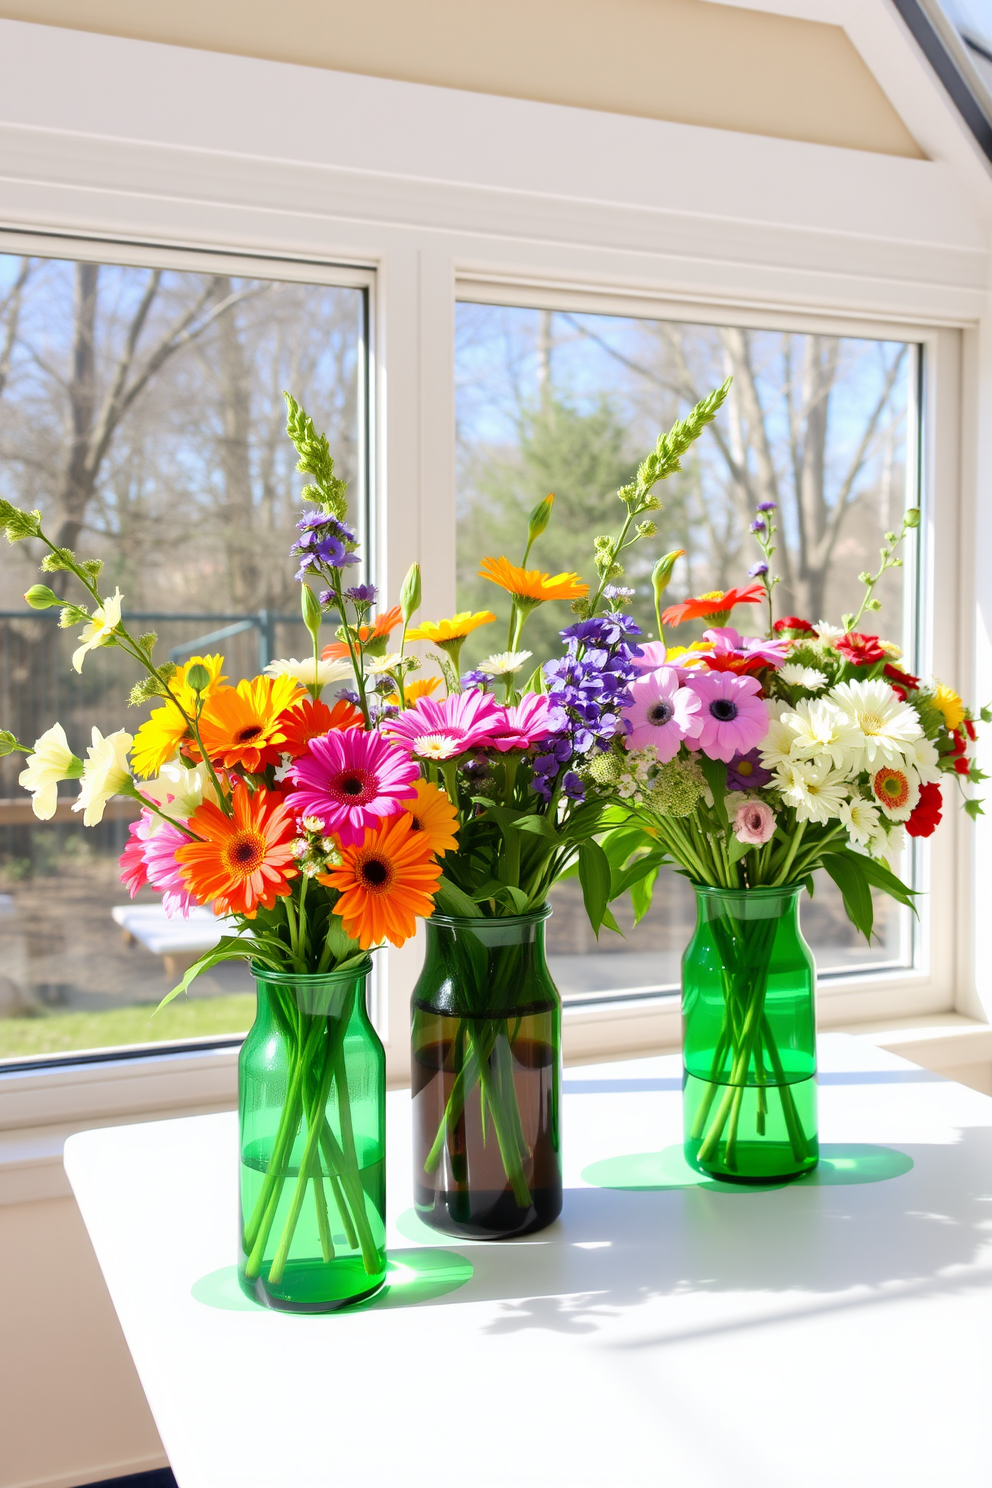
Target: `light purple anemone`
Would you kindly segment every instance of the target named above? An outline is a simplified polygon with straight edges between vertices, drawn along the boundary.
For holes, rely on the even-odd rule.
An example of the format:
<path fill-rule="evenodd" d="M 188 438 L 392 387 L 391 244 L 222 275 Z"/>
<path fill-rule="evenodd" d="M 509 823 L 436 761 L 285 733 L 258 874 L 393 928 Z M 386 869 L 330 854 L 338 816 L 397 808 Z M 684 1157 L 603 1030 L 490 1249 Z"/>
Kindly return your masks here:
<path fill-rule="evenodd" d="M 772 642 L 756 637 L 744 637 L 735 629 L 729 626 L 709 629 L 704 632 L 704 639 L 712 643 L 717 654 L 732 654 L 742 656 L 752 660 L 759 660 L 770 666 L 777 668 L 785 663 L 789 650 L 789 642 Z"/>
<path fill-rule="evenodd" d="M 746 754 L 760 742 L 768 731 L 769 721 L 767 706 L 760 696 L 760 684 L 754 676 L 739 676 L 731 672 L 708 671 L 690 674 L 685 684 L 699 699 L 702 728 L 686 741 L 689 748 L 702 750 L 708 757 L 728 763 L 738 754 Z"/>
<path fill-rule="evenodd" d="M 696 694 L 683 684 L 679 670 L 673 667 L 661 667 L 632 681 L 627 688 L 632 700 L 621 712 L 629 733 L 623 742 L 628 750 L 638 750 L 650 745 L 654 747 L 660 760 L 667 763 L 677 753 L 681 743 L 698 734 L 702 726 L 702 705 Z"/>

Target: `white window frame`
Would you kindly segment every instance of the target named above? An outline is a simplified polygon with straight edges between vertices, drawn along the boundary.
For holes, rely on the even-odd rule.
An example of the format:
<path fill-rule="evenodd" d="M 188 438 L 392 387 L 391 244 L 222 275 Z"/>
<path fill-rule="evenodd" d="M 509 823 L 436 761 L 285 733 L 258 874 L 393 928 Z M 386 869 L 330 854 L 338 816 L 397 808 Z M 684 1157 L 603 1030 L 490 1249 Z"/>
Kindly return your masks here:
<path fill-rule="evenodd" d="M 992 455 L 978 433 L 990 394 L 988 244 L 978 215 L 992 216 L 992 199 L 974 206 L 974 174 L 945 162 L 911 161 L 174 48 L 0 20 L 0 249 L 79 256 L 86 238 L 95 257 L 166 263 L 175 252 L 229 255 L 251 273 L 339 276 L 349 270 L 373 285 L 375 564 L 378 583 L 393 594 L 414 557 L 422 563 L 426 609 L 444 614 L 455 599 L 454 308 L 457 294 L 506 295 L 508 302 L 587 308 L 920 341 L 926 348 L 925 490 L 942 493 L 928 588 L 933 614 L 955 617 L 937 628 L 932 665 L 971 695 L 992 691 L 992 647 L 981 621 L 982 605 L 992 614 L 992 579 L 975 580 L 985 518 L 973 495 Z M 232 1104 L 236 1050 L 146 1053 L 0 1077 L 0 1130 L 11 1133 L 10 1195 L 58 1191 L 60 1139 L 80 1126 Z M 918 1018 L 954 1012 L 985 1022 L 989 958 L 976 949 L 975 895 L 992 870 L 992 830 L 947 823 L 933 845 L 933 962 L 938 972 L 831 983 L 819 1007 L 824 1024 Z M 679 1018 L 672 998 L 575 1010 L 566 1017 L 566 1051 L 582 1058 L 677 1043 Z M 408 1076 L 408 1000 L 421 955 L 419 938 L 384 958 L 380 1018 L 393 1084 Z"/>

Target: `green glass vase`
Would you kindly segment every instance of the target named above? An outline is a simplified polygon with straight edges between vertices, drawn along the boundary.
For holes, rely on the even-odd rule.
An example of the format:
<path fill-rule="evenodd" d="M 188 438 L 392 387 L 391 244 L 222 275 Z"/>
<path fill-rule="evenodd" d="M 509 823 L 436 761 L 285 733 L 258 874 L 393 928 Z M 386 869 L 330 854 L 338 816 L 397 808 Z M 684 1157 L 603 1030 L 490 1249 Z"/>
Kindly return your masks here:
<path fill-rule="evenodd" d="M 792 1180 L 812 1170 L 818 1162 L 814 961 L 798 925 L 798 902 L 802 885 L 741 890 L 696 886 L 697 926 L 682 961 L 685 1156 L 696 1169 L 727 1182 L 765 1184 Z"/>
<path fill-rule="evenodd" d="M 240 1053 L 239 1069 L 241 1250 L 238 1276 L 243 1290 L 262 1305 L 291 1312 L 326 1312 L 372 1295 L 385 1280 L 385 1061 L 383 1047 L 368 1018 L 366 999 L 370 958 L 355 968 L 321 975 L 277 974 L 252 965 L 257 991 L 257 1016 Z"/>
<path fill-rule="evenodd" d="M 424 966 L 412 996 L 412 1044 L 415 1204 L 421 1219 L 445 1233 L 475 1238 L 495 1239 L 537 1231 L 556 1219 L 562 1206 L 560 1135 L 561 1001 L 545 962 L 545 925 L 550 906 L 525 916 L 499 918 L 460 918 L 435 915 L 426 921 L 427 946 Z"/>

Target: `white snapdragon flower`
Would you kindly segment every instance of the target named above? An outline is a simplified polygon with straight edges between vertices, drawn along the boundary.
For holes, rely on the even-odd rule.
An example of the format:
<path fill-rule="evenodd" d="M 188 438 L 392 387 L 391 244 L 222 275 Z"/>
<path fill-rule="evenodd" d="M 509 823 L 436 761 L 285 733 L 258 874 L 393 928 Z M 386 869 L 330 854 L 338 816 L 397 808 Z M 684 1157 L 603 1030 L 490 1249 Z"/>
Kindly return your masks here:
<path fill-rule="evenodd" d="M 105 738 L 94 725 L 92 732 L 92 744 L 88 749 L 82 771 L 80 794 L 72 806 L 73 811 L 83 811 L 83 826 L 91 827 L 101 823 L 107 801 L 130 785 L 132 778 L 127 758 L 134 739 L 122 729 Z"/>
<path fill-rule="evenodd" d="M 804 759 L 828 757 L 835 769 L 845 768 L 849 771 L 860 765 L 864 750 L 864 740 L 860 731 L 835 704 L 825 698 L 799 700 L 793 711 L 783 714 L 781 721 L 794 735 L 793 755 Z"/>
<path fill-rule="evenodd" d="M 312 656 L 299 660 L 292 658 L 271 661 L 264 670 L 266 674 L 275 677 L 286 675 L 291 676 L 305 686 L 324 686 L 353 677 L 352 665 L 349 658 L 320 660 L 315 663 L 314 658 Z"/>
<path fill-rule="evenodd" d="M 532 656 L 532 652 L 525 650 L 514 652 L 506 651 L 489 656 L 478 664 L 478 670 L 494 678 L 510 676 L 519 670 Z"/>
<path fill-rule="evenodd" d="M 832 647 L 847 633 L 841 628 L 820 619 L 814 626 L 819 640 L 825 646 Z"/>
<path fill-rule="evenodd" d="M 829 760 L 819 762 L 805 761 L 793 761 L 776 772 L 776 783 L 786 801 L 794 807 L 799 821 L 812 821 L 821 824 L 838 817 L 841 806 L 849 799 L 849 785 L 845 772 L 831 768 Z"/>
<path fill-rule="evenodd" d="M 848 722 L 859 730 L 863 738 L 865 762 L 868 766 L 895 763 L 904 759 L 923 732 L 916 713 L 911 707 L 900 701 L 887 682 L 879 678 L 868 681 L 852 681 L 837 685 L 828 696 L 837 706 Z"/>
<path fill-rule="evenodd" d="M 780 668 L 777 674 L 780 679 L 788 685 L 815 691 L 825 686 L 828 680 L 827 675 L 815 667 L 809 667 L 794 663 L 787 663 Z"/>
<path fill-rule="evenodd" d="M 105 644 L 121 621 L 122 609 L 122 594 L 118 587 L 113 596 L 104 601 L 103 605 L 97 608 L 82 632 L 79 638 L 82 643 L 73 653 L 71 665 L 80 674 L 86 653 L 97 647 Z"/>
<path fill-rule="evenodd" d="M 838 818 L 846 830 L 853 845 L 867 848 L 879 831 L 880 815 L 878 809 L 870 802 L 858 796 L 847 802 L 843 803 L 838 811 Z"/>
<path fill-rule="evenodd" d="M 32 794 L 32 811 L 39 820 L 49 820 L 54 816 L 57 806 L 58 786 L 61 781 L 80 777 L 83 768 L 82 763 L 71 751 L 62 725 L 57 723 L 38 737 L 33 752 L 26 756 L 25 767 L 18 776 L 18 783 Z"/>
<path fill-rule="evenodd" d="M 158 807 L 162 813 L 174 821 L 185 822 L 205 800 L 219 806 L 217 792 L 205 763 L 200 763 L 194 768 L 187 768 L 177 760 L 163 766 L 160 774 L 153 780 L 143 783 L 140 787 L 141 794 Z M 162 823 L 161 817 L 152 814 L 152 834 Z"/>

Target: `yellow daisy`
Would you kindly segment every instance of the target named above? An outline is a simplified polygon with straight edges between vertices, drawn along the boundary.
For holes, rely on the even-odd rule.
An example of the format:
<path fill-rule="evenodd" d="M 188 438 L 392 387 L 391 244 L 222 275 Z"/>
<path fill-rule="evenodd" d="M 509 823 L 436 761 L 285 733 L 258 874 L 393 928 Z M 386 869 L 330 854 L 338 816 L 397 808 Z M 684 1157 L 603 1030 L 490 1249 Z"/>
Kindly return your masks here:
<path fill-rule="evenodd" d="M 205 699 L 224 689 L 221 685 L 226 679 L 221 673 L 225 657 L 217 654 L 191 657 L 170 684 L 176 703 L 171 700 L 153 710 L 149 718 L 136 732 L 131 758 L 135 773 L 144 778 L 157 777 L 163 765 L 175 757 L 184 738 L 188 737 L 188 727 L 184 713 L 191 716 L 195 710 L 196 696 L 186 679 L 193 665 L 203 665 L 210 674 L 210 680 L 202 695 Z"/>
<path fill-rule="evenodd" d="M 932 701 L 943 716 L 948 730 L 959 729 L 965 718 L 965 709 L 962 699 L 954 690 L 941 683 L 936 689 Z"/>
<path fill-rule="evenodd" d="M 497 559 L 486 557 L 482 562 L 479 576 L 488 579 L 506 590 L 517 599 L 537 603 L 549 600 L 573 600 L 588 595 L 588 585 L 581 581 L 577 573 L 565 572 L 553 576 L 538 570 L 528 570 L 512 565 L 504 556 Z"/>
<path fill-rule="evenodd" d="M 457 847 L 458 813 L 445 792 L 432 784 L 422 780 L 415 783 L 415 798 L 403 803 L 404 811 L 411 817 L 411 824 L 413 832 L 423 832 L 433 852 L 438 856 Z"/>
<path fill-rule="evenodd" d="M 425 621 L 406 632 L 406 639 L 410 641 L 426 641 L 442 646 L 452 642 L 461 642 L 472 632 L 481 626 L 495 621 L 496 617 L 493 612 L 487 610 L 480 612 L 460 612 L 452 617 L 435 622 Z"/>

